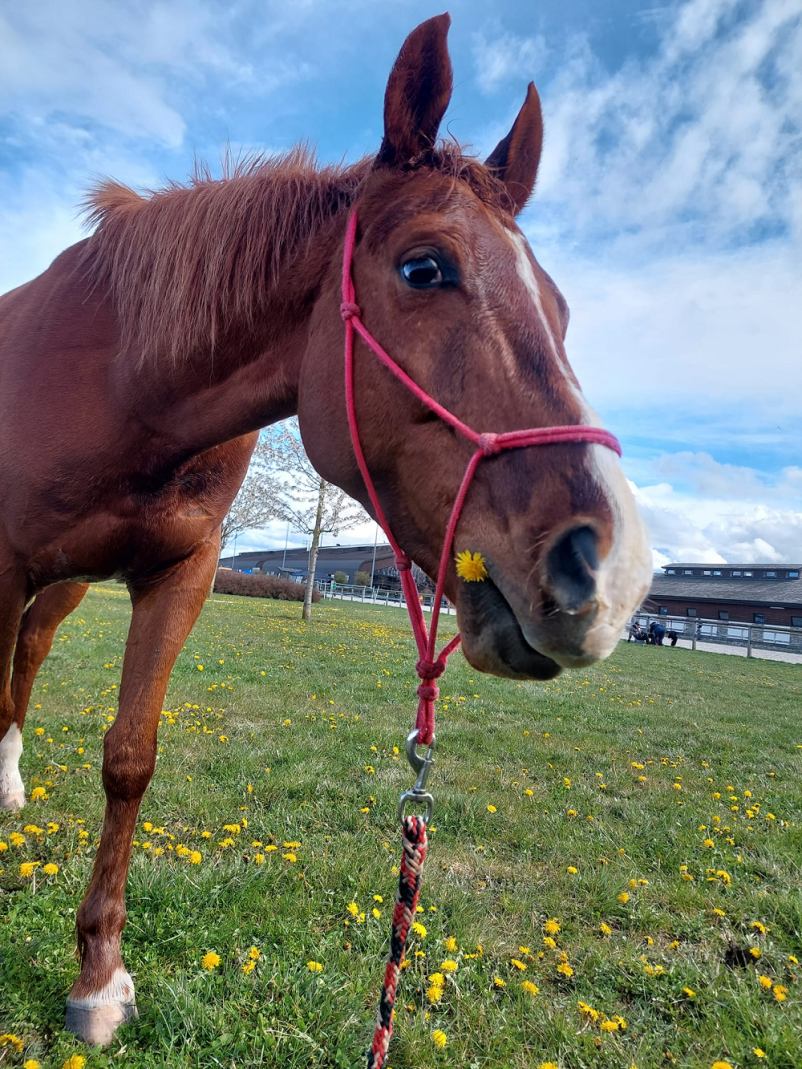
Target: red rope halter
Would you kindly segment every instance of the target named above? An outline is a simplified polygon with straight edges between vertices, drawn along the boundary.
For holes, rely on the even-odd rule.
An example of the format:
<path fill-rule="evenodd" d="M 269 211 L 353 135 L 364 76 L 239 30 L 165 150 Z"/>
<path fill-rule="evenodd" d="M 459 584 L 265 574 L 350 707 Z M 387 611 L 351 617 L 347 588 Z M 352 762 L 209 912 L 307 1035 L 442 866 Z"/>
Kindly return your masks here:
<path fill-rule="evenodd" d="M 440 693 L 435 681 L 445 672 L 447 658 L 460 643 L 459 633 L 436 654 L 436 638 L 444 587 L 457 524 L 473 478 L 481 459 L 507 449 L 566 442 L 589 442 L 603 445 L 621 455 L 621 446 L 613 434 L 601 428 L 578 425 L 560 426 L 500 433 L 477 433 L 432 398 L 393 360 L 362 323 L 352 276 L 352 263 L 357 231 L 357 214 L 355 209 L 348 220 L 343 254 L 341 315 L 345 325 L 345 393 L 348 423 L 356 459 L 378 521 L 394 551 L 418 652 L 416 670 L 421 682 L 417 689 L 419 700 L 416 722 L 418 744 L 431 745 L 434 737 L 435 703 Z M 358 333 L 375 355 L 418 399 L 477 447 L 470 459 L 455 498 L 445 532 L 428 634 L 411 568 L 412 562 L 393 537 L 370 475 L 359 436 L 354 393 L 354 332 Z M 368 1069 L 382 1069 L 385 1063 L 392 1029 L 393 1006 L 407 935 L 415 914 L 419 893 L 421 871 L 427 848 L 426 821 L 411 815 L 403 818 L 403 856 L 399 891 L 394 909 L 391 943 L 379 1007 L 377 1024 L 368 1060 Z"/>

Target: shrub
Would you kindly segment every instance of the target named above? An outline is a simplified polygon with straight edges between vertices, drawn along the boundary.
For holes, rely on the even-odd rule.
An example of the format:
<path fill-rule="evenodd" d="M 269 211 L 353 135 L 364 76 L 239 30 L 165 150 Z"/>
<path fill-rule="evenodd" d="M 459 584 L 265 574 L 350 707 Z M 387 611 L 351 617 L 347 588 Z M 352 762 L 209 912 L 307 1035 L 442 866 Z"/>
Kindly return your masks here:
<path fill-rule="evenodd" d="M 371 576 L 369 572 L 360 570 L 355 573 L 355 585 L 370 586 L 371 584 Z"/>
<path fill-rule="evenodd" d="M 276 576 L 251 574 L 246 574 L 226 569 L 218 569 L 213 589 L 215 593 L 268 598 L 292 601 L 303 601 L 305 595 L 306 585 Z M 317 602 L 322 598 L 319 590 L 313 590 L 312 601 Z"/>
<path fill-rule="evenodd" d="M 340 584 L 344 584 L 348 583 L 348 574 L 341 570 L 338 570 L 333 573 L 333 581 Z"/>

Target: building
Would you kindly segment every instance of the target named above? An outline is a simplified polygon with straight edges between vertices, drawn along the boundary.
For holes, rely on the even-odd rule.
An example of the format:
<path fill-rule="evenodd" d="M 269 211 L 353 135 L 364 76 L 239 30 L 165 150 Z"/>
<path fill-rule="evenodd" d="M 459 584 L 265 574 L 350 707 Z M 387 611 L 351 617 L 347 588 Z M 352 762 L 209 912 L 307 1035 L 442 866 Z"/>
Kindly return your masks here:
<path fill-rule="evenodd" d="M 802 628 L 802 564 L 731 564 L 713 565 L 693 563 L 674 563 L 664 566 L 662 575 L 655 575 L 649 596 L 642 608 L 649 613 L 713 620 Z"/>
<path fill-rule="evenodd" d="M 319 549 L 316 571 L 316 579 L 331 579 L 335 572 L 342 571 L 347 575 L 347 582 L 354 583 L 357 571 L 361 570 L 371 574 L 375 547 L 376 563 L 375 573 L 376 585 L 398 586 L 394 558 L 389 544 L 357 546 L 324 546 Z M 286 549 L 253 551 L 238 553 L 235 557 L 225 556 L 220 559 L 220 566 L 240 571 L 279 575 L 299 579 L 306 579 L 308 567 L 308 547 L 291 547 Z M 379 582 L 386 578 L 389 582 Z"/>

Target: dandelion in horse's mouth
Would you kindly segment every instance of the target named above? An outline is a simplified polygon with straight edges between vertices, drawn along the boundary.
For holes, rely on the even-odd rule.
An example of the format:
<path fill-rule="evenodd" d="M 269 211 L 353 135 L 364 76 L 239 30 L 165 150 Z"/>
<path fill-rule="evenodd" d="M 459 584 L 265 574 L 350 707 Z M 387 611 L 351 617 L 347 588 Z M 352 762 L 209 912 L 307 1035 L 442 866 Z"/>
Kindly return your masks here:
<path fill-rule="evenodd" d="M 214 952 L 207 952 L 203 957 L 201 963 L 203 968 L 210 971 L 213 970 L 220 965 L 220 956 Z"/>
<path fill-rule="evenodd" d="M 457 554 L 455 560 L 457 567 L 457 572 L 458 576 L 467 582 L 482 581 L 488 576 L 485 559 L 480 552 L 472 553 L 467 549 Z"/>

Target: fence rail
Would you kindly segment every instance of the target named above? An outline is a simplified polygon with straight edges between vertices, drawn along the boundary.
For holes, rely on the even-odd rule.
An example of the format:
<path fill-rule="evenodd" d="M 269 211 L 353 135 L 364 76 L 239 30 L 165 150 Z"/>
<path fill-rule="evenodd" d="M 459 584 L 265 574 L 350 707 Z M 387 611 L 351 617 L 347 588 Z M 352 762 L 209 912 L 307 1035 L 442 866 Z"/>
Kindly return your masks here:
<path fill-rule="evenodd" d="M 397 605 L 406 608 L 406 600 L 402 590 L 388 590 L 367 586 L 335 583 L 329 580 L 315 580 L 315 587 L 326 597 L 340 598 L 346 600 L 357 601 L 382 605 Z M 434 595 L 430 593 L 420 594 L 420 601 L 424 609 L 431 611 L 434 603 Z M 455 608 L 444 600 L 441 610 L 443 615 L 455 614 Z"/>
<path fill-rule="evenodd" d="M 640 612 L 633 615 L 633 622 L 638 622 L 646 631 L 651 621 L 656 621 L 677 632 L 679 638 L 691 641 L 694 650 L 698 643 L 708 643 L 746 648 L 746 656 L 751 658 L 753 649 L 761 649 L 802 654 L 802 629 L 779 625 L 749 623 L 735 620 L 725 621 L 700 618 L 679 617 Z"/>

